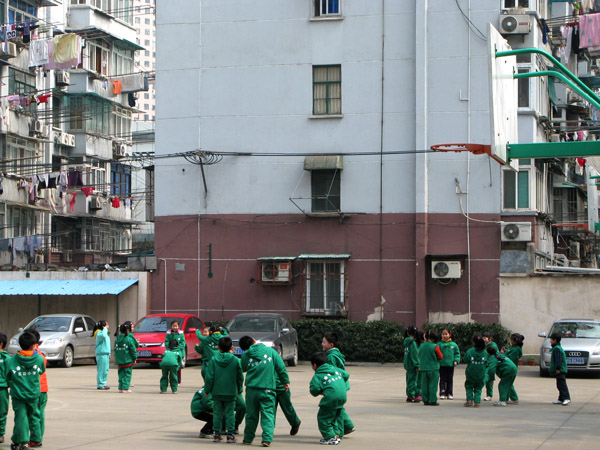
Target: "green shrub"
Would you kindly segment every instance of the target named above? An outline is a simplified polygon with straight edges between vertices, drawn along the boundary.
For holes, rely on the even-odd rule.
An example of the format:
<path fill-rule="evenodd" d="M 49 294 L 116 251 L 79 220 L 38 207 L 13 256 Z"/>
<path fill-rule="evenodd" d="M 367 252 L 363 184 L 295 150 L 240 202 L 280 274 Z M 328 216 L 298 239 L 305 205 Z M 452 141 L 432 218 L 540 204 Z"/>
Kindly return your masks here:
<path fill-rule="evenodd" d="M 499 349 L 509 346 L 509 340 L 511 331 L 498 324 L 462 323 L 445 323 L 441 324 L 426 324 L 424 330 L 433 330 L 440 336 L 443 329 L 448 329 L 453 335 L 453 341 L 457 343 L 461 352 L 461 357 L 472 345 L 472 337 L 476 334 L 481 334 L 487 331 L 491 332 L 496 343 Z"/>
<path fill-rule="evenodd" d="M 325 332 L 332 331 L 338 333 L 340 350 L 345 356 L 347 361 L 376 362 L 401 362 L 403 353 L 404 325 L 400 323 L 379 321 L 369 323 L 330 319 L 304 319 L 291 322 L 298 333 L 299 349 L 299 359 L 308 361 L 314 352 L 322 351 L 321 342 Z"/>

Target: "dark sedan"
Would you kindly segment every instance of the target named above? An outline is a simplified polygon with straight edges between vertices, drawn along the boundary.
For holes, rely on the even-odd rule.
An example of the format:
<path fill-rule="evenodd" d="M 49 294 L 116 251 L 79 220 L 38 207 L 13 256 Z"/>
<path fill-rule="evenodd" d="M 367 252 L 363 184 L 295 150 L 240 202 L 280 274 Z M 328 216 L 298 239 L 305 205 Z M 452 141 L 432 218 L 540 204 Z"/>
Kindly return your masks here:
<path fill-rule="evenodd" d="M 234 353 L 240 356 L 243 352 L 239 346 L 239 339 L 246 335 L 250 336 L 258 342 L 275 349 L 289 366 L 296 366 L 298 362 L 298 341 L 297 332 L 292 326 L 286 317 L 280 314 L 262 313 L 247 313 L 236 316 L 226 325 L 234 344 Z"/>

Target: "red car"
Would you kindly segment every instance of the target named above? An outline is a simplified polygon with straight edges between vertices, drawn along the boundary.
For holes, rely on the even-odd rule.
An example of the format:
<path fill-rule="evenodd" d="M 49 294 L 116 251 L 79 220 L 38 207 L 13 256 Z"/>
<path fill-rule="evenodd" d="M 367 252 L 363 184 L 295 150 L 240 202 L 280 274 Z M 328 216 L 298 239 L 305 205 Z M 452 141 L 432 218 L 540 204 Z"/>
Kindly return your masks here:
<path fill-rule="evenodd" d="M 172 313 L 174 314 L 154 314 L 148 315 L 140 319 L 134 326 L 133 333 L 139 344 L 137 351 L 138 355 L 137 361 L 142 362 L 147 362 L 157 365 L 161 362 L 165 349 L 164 344 L 166 332 L 171 329 L 171 323 L 176 320 L 180 325 L 180 329 L 184 331 L 186 343 L 186 354 L 182 366 L 185 366 L 186 361 L 200 359 L 200 355 L 193 348 L 200 343 L 195 334 L 197 329 L 201 330 L 205 328 L 204 322 L 198 317 L 193 315 Z"/>

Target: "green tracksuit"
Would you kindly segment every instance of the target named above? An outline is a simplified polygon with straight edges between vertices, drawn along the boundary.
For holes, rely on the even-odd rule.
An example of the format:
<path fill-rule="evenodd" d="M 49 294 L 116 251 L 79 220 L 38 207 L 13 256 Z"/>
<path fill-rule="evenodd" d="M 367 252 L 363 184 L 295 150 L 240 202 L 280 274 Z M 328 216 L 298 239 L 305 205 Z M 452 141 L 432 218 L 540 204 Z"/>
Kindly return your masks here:
<path fill-rule="evenodd" d="M 178 330 L 177 335 L 170 330 L 166 333 L 164 345 L 166 349 L 170 349 L 170 343 L 173 341 L 177 342 L 176 350 L 179 352 L 182 362 L 185 357 L 185 348 L 186 344 L 185 337 L 183 330 Z"/>
<path fill-rule="evenodd" d="M 2 350 L 0 353 L 0 436 L 4 436 L 6 429 L 7 416 L 9 407 L 9 398 L 8 383 L 6 378 L 6 374 L 8 363 L 10 357 L 7 351 Z"/>
<path fill-rule="evenodd" d="M 7 379 L 11 394 L 15 422 L 11 439 L 13 443 L 23 445 L 28 443 L 30 439 L 30 426 L 33 428 L 39 428 L 39 407 L 40 385 L 40 374 L 45 373 L 45 364 L 42 356 L 29 351 L 23 351 L 18 353 L 13 357 L 9 359 L 7 374 Z"/>
<path fill-rule="evenodd" d="M 348 383 L 349 375 L 346 371 L 327 363 L 318 367 L 310 383 L 310 392 L 312 396 L 324 395 L 319 404 L 319 411 L 317 416 L 318 426 L 322 436 L 326 440 L 330 439 L 343 432 L 343 419 L 341 414 L 344 405 L 347 399 L 347 391 L 346 384 Z"/>
<path fill-rule="evenodd" d="M 203 428 L 203 434 L 213 434 L 213 405 L 212 394 L 207 397 L 204 394 L 204 387 L 194 394 L 190 407 L 192 416 L 196 419 L 205 421 L 207 422 Z M 237 395 L 235 399 L 235 428 L 237 429 L 243 420 L 246 412 L 246 407 L 244 399 L 242 395 Z"/>
<path fill-rule="evenodd" d="M 201 355 L 202 366 L 201 367 L 201 374 L 204 380 L 208 363 L 213 356 L 219 353 L 218 346 L 219 341 L 222 337 L 229 336 L 226 330 L 214 332 L 214 333 L 208 336 L 204 336 L 201 334 L 201 330 L 196 330 L 196 335 L 200 342 L 200 344 L 195 346 L 196 352 Z"/>
<path fill-rule="evenodd" d="M 206 373 L 205 394 L 212 394 L 213 401 L 214 425 L 217 435 L 224 429 L 227 434 L 233 434 L 235 427 L 235 400 L 238 395 L 242 394 L 244 379 L 240 361 L 238 358 L 231 353 L 218 353 L 211 358 L 206 369 Z M 223 429 L 223 418 L 225 423 Z"/>
<path fill-rule="evenodd" d="M 110 338 L 108 332 L 108 328 L 105 327 L 101 330 L 97 330 L 94 334 L 96 340 L 95 343 L 95 350 L 97 369 L 97 387 L 104 387 L 107 382 L 107 378 L 109 370 L 111 348 L 110 345 Z"/>
<path fill-rule="evenodd" d="M 262 431 L 262 442 L 272 443 L 276 400 L 276 390 L 277 378 L 284 384 L 289 384 L 289 378 L 283 361 L 275 350 L 262 344 L 258 343 L 251 346 L 241 357 L 242 368 L 246 375 L 246 424 L 244 432 L 244 442 L 251 443 L 254 439 L 260 415 Z"/>
<path fill-rule="evenodd" d="M 522 351 L 522 347 L 518 346 L 512 346 L 505 350 L 505 355 L 514 363 L 518 370 L 519 361 L 522 356 L 523 352 Z M 514 401 L 518 400 L 518 396 L 515 388 L 514 383 L 510 390 L 509 399 Z"/>
<path fill-rule="evenodd" d="M 487 376 L 485 384 L 486 390 L 486 396 L 492 398 L 494 391 L 493 386 L 495 378 L 497 359 L 490 355 L 488 358 L 487 371 Z M 495 342 L 491 341 L 486 347 L 486 350 L 491 347 L 496 349 L 497 352 L 499 352 L 498 348 Z"/>
<path fill-rule="evenodd" d="M 326 352 L 327 362 L 333 366 L 341 369 L 345 371 L 345 356 L 336 348 L 332 348 Z M 342 407 L 341 416 L 344 424 L 342 432 L 340 435 L 340 437 L 354 430 L 354 424 L 349 417 L 344 407 Z M 346 381 L 347 390 L 350 390 L 350 385 L 348 381 Z"/>
<path fill-rule="evenodd" d="M 413 398 L 417 396 L 417 377 L 419 365 L 418 350 L 414 337 L 407 337 L 404 341 L 404 359 L 403 363 L 406 371 L 406 394 L 408 398 Z"/>
<path fill-rule="evenodd" d="M 132 374 L 132 367 L 137 359 L 137 347 L 135 339 L 130 335 L 119 334 L 115 341 L 114 348 L 115 362 L 118 367 L 118 378 L 119 390 L 129 390 Z"/>
<path fill-rule="evenodd" d="M 480 351 L 473 347 L 471 347 L 465 354 L 463 360 L 467 365 L 465 372 L 466 379 L 465 381 L 466 397 L 467 401 L 473 401 L 478 404 L 481 403 L 481 395 L 486 377 L 488 355 L 485 349 Z"/>
<path fill-rule="evenodd" d="M 276 385 L 276 403 L 275 410 L 279 404 L 289 424 L 293 427 L 299 425 L 301 421 L 300 420 L 291 401 L 291 389 L 286 390 L 278 377 Z M 276 413 L 274 418 L 276 420 Z"/>
<path fill-rule="evenodd" d="M 181 365 L 181 353 L 178 348 L 171 349 L 167 348 L 164 352 L 160 365 L 162 371 L 162 375 L 160 381 L 160 392 L 166 392 L 170 384 L 172 392 L 178 392 L 178 380 L 177 373 Z"/>
<path fill-rule="evenodd" d="M 439 379 L 439 371 L 440 365 L 439 360 L 443 357 L 439 348 L 434 342 L 427 341 L 420 346 L 418 354 L 422 386 L 422 394 L 424 404 L 433 404 L 437 403 L 437 390 Z"/>
<path fill-rule="evenodd" d="M 497 361 L 496 368 L 496 373 L 500 379 L 498 386 L 500 401 L 504 402 L 508 401 L 511 390 L 512 387 L 517 374 L 517 367 L 509 358 L 502 354 L 498 353 L 494 356 Z"/>

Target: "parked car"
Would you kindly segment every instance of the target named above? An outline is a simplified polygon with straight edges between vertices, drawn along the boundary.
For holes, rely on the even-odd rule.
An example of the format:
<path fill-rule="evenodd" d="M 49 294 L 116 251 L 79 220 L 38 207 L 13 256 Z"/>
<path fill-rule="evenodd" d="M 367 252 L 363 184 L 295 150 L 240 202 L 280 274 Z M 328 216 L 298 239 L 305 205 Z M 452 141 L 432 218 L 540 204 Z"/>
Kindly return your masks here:
<path fill-rule="evenodd" d="M 280 314 L 262 313 L 248 313 L 235 316 L 226 326 L 229 332 L 234 345 L 234 353 L 240 356 L 243 352 L 239 346 L 239 339 L 245 335 L 251 336 L 258 342 L 275 349 L 289 366 L 296 366 L 298 362 L 298 341 L 297 332 L 291 325 L 286 317 Z"/>
<path fill-rule="evenodd" d="M 184 331 L 186 343 L 186 350 L 184 360 L 182 366 L 185 367 L 186 361 L 200 359 L 200 355 L 195 352 L 194 348 L 199 342 L 195 333 L 197 329 L 201 330 L 205 328 L 204 322 L 197 316 L 185 314 L 152 314 L 141 318 L 134 326 L 133 331 L 134 337 L 139 341 L 139 346 L 137 350 L 139 362 L 148 362 L 154 365 L 158 365 L 162 359 L 165 349 L 164 344 L 166 332 L 171 329 L 171 323 L 176 320 L 180 324 L 180 329 Z"/>
<path fill-rule="evenodd" d="M 548 334 L 541 332 L 538 336 L 545 338 L 540 350 L 540 376 L 549 376 L 549 370 L 551 354 L 551 346 L 549 336 L 558 332 L 561 336 L 561 345 L 565 352 L 567 361 L 567 367 L 569 372 L 593 370 L 600 370 L 600 322 L 592 319 L 563 319 L 554 322 Z"/>
<path fill-rule="evenodd" d="M 23 331 L 35 329 L 40 333 L 40 342 L 39 347 L 49 362 L 59 362 L 65 367 L 71 367 L 75 359 L 90 358 L 95 358 L 95 340 L 93 334 L 93 330 L 96 322 L 91 316 L 77 314 L 50 314 L 37 317 L 23 328 L 19 328 L 19 333 L 10 339 L 7 350 L 11 356 L 21 350 L 18 340 Z"/>

